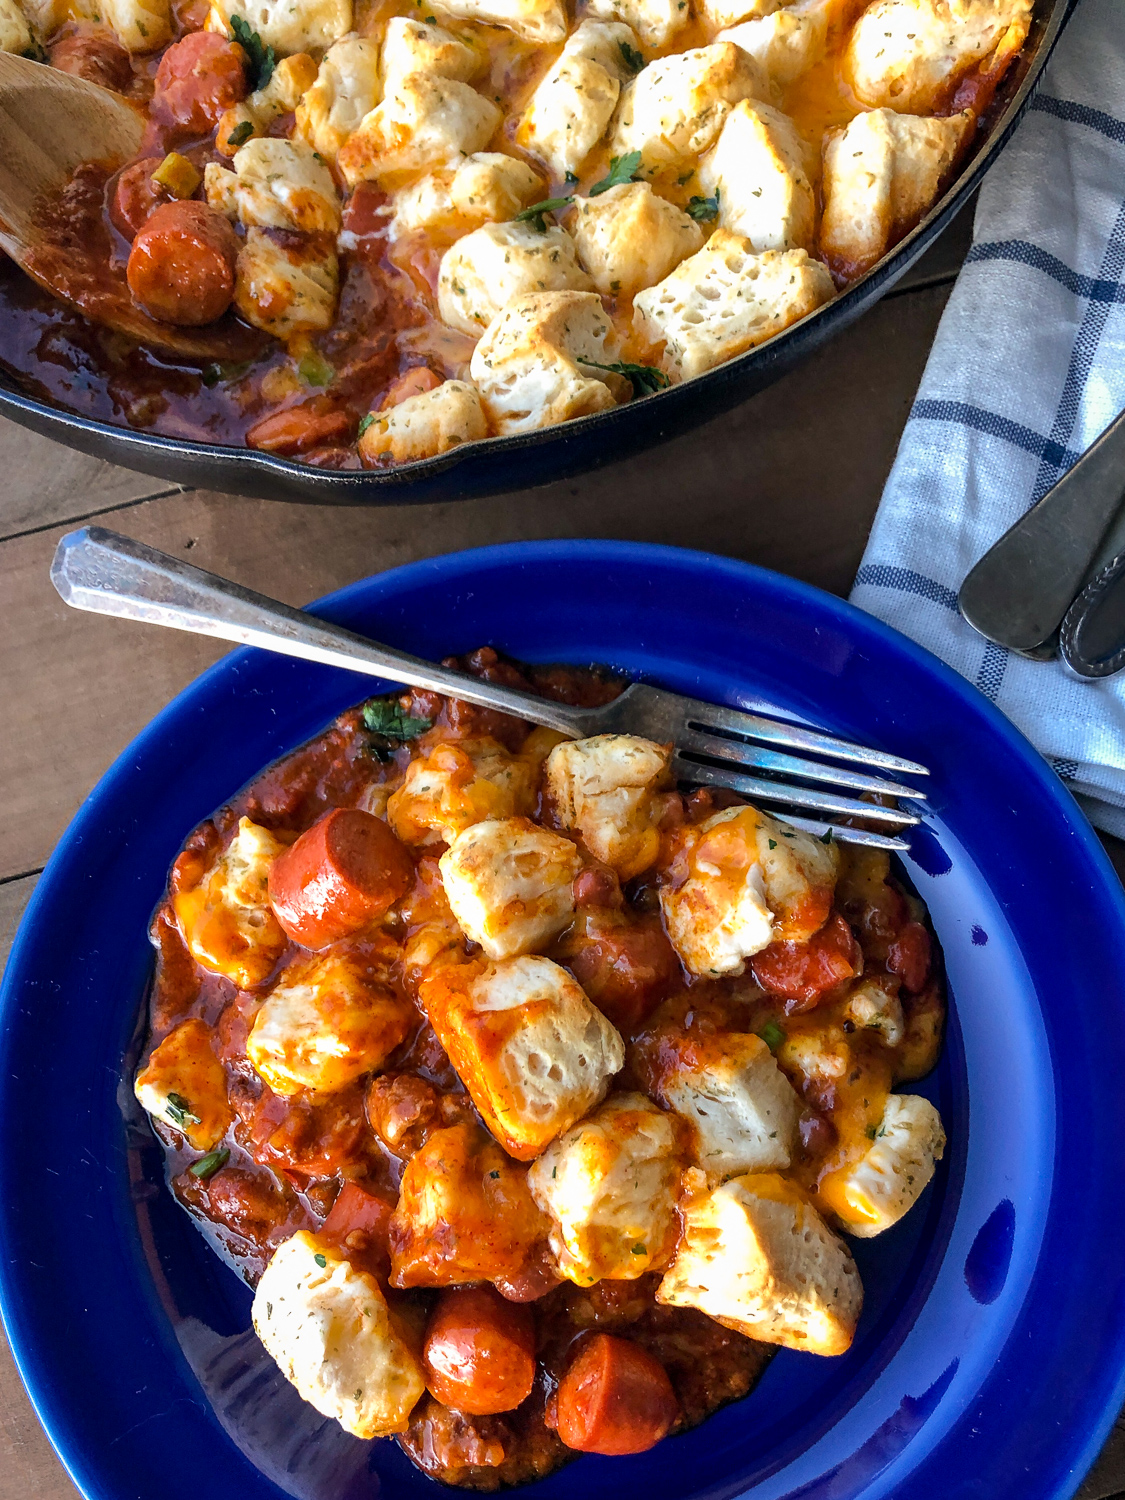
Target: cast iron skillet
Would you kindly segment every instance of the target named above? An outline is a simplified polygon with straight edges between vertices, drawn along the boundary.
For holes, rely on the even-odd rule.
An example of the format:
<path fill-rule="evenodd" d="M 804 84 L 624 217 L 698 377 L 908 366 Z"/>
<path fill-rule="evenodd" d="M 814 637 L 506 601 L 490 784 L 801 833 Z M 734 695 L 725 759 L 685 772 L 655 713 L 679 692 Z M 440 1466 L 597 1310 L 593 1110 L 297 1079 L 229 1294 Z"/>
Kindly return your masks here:
<path fill-rule="evenodd" d="M 243 448 L 189 441 L 114 426 L 79 416 L 24 394 L 11 377 L 0 369 L 0 412 L 26 427 L 96 458 L 186 485 L 263 498 L 315 503 L 382 505 L 468 499 L 530 487 L 573 476 L 656 445 L 729 410 L 781 376 L 875 304 L 937 238 L 989 169 L 1024 111 L 1075 0 L 1038 0 L 1030 34 L 1022 55 L 1003 84 L 992 111 L 989 135 L 960 175 L 917 228 L 846 292 L 768 343 L 696 379 L 623 406 L 526 435 L 486 440 L 429 460 L 388 471 L 333 471 Z"/>

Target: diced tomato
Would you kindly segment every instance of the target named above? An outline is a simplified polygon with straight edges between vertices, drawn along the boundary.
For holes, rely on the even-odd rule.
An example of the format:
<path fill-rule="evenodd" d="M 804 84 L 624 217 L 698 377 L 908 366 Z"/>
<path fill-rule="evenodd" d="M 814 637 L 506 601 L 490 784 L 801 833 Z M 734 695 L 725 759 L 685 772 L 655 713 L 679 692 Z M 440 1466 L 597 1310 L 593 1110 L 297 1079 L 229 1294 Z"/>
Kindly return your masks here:
<path fill-rule="evenodd" d="M 564 960 L 593 1003 L 620 1029 L 627 1031 L 637 1028 L 676 985 L 681 976 L 680 964 L 656 914 L 633 918 L 607 908 L 591 907 L 579 911 L 573 930 L 566 939 Z"/>
<path fill-rule="evenodd" d="M 886 963 L 888 970 L 902 979 L 903 986 L 909 993 L 916 994 L 924 988 L 929 975 L 931 960 L 931 940 L 927 930 L 920 922 L 910 921 L 903 927 L 889 947 Z"/>
<path fill-rule="evenodd" d="M 756 982 L 769 993 L 784 997 L 786 1014 L 794 1014 L 813 1009 L 841 984 L 862 972 L 862 955 L 849 924 L 839 913 L 835 914 L 806 942 L 786 941 L 771 944 L 752 959 L 752 970 Z"/>
<path fill-rule="evenodd" d="M 385 1279 L 389 1274 L 388 1226 L 394 1205 L 350 1180 L 345 1182 L 319 1232 L 321 1236 L 337 1244 L 350 1261 L 364 1269 L 374 1271 Z"/>

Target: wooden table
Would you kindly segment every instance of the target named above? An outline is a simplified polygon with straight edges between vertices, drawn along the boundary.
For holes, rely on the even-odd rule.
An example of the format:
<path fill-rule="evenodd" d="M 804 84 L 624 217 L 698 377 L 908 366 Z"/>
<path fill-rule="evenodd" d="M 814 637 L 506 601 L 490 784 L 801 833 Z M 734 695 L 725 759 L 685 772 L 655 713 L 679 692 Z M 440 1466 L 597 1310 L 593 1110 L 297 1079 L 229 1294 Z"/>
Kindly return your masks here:
<path fill-rule="evenodd" d="M 48 582 L 48 566 L 60 535 L 91 518 L 298 606 L 375 571 L 432 555 L 505 540 L 590 536 L 653 541 L 707 549 L 763 564 L 840 594 L 847 594 L 945 302 L 970 239 L 966 213 L 890 296 L 797 371 L 723 418 L 642 457 L 582 478 L 487 501 L 383 509 L 343 509 L 277 504 L 175 487 L 83 457 L 0 421 L 0 589 L 7 631 L 0 659 L 0 780 L 7 802 L 0 856 L 0 966 L 39 872 L 78 806 L 116 755 L 165 703 L 223 651 L 204 639 L 67 611 Z M 73 1500 L 77 1494 L 50 1447 L 0 1340 L 0 1500 Z M 1080 1493 L 1081 1500 L 1125 1499 L 1125 1428 L 1121 1423 Z M 159 1475 L 152 1476 L 152 1500 L 160 1494 Z"/>

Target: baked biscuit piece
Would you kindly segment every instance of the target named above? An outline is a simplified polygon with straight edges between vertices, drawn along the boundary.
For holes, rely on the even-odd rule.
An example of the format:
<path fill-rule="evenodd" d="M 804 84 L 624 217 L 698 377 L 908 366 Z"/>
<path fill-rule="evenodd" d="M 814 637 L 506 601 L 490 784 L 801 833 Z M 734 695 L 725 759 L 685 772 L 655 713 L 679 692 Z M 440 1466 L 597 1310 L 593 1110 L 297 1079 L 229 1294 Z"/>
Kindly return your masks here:
<path fill-rule="evenodd" d="M 334 44 L 324 55 L 315 78 L 295 107 L 297 135 L 327 160 L 334 160 L 342 145 L 380 100 L 379 46 L 373 41 L 358 37 L 348 37 Z"/>
<path fill-rule="evenodd" d="M 625 60 L 637 43 L 632 29 L 622 23 L 586 19 L 569 36 L 558 59 L 539 82 L 516 131 L 517 144 L 545 161 L 555 176 L 576 173 L 592 149 L 604 135 L 618 101 L 622 81 L 632 73 Z"/>
<path fill-rule="evenodd" d="M 674 382 L 690 379 L 770 339 L 832 298 L 835 290 L 829 270 L 802 249 L 755 254 L 749 240 L 720 227 L 700 252 L 689 258 L 659 284 L 638 294 L 634 306 L 634 327 L 649 344 L 666 343 L 660 365 Z"/>
<path fill-rule="evenodd" d="M 444 453 L 457 446 L 487 437 L 488 432 L 476 388 L 464 381 L 446 381 L 433 390 L 413 396 L 383 412 L 373 413 L 373 420 L 359 437 L 359 453 L 366 462 L 373 463 L 386 456 L 398 464 L 418 461 Z"/>
<path fill-rule="evenodd" d="M 258 1283 L 252 1307 L 253 1326 L 264 1347 L 305 1401 L 358 1438 L 369 1439 L 407 1430 L 411 1410 L 426 1390 L 419 1362 L 395 1327 L 380 1285 L 370 1273 L 354 1268 L 333 1243 L 301 1230 L 278 1248 Z"/>
<path fill-rule="evenodd" d="M 482 820 L 526 815 L 534 810 L 537 767 L 522 757 L 512 755 L 492 738 L 482 737 L 454 742 L 443 742 L 410 761 L 402 786 L 392 794 L 387 803 L 387 819 L 398 840 L 412 846 L 444 842 L 450 844 L 466 829 Z"/>
<path fill-rule="evenodd" d="M 715 41 L 731 41 L 754 58 L 772 87 L 783 90 L 824 58 L 837 0 L 805 0 L 801 3 L 775 10 L 772 14 L 754 17 L 722 31 L 716 36 Z"/>
<path fill-rule="evenodd" d="M 232 37 L 231 18 L 238 16 L 261 37 L 263 44 L 282 56 L 303 52 L 322 52 L 351 31 L 353 24 L 353 0 L 252 0 L 213 0 L 205 28 Z"/>
<path fill-rule="evenodd" d="M 527 42 L 549 44 L 563 41 L 567 33 L 567 13 L 563 0 L 444 0 L 441 9 L 447 14 L 457 18 L 505 27 Z"/>
<path fill-rule="evenodd" d="M 418 172 L 459 163 L 463 157 L 485 149 L 502 118 L 499 108 L 464 82 L 416 72 L 403 78 L 386 79 L 383 100 L 365 116 L 338 152 L 337 163 L 350 188 L 364 180 L 392 178 L 401 173 Z"/>
<path fill-rule="evenodd" d="M 589 0 L 586 12 L 589 16 L 608 21 L 619 21 L 628 25 L 648 49 L 663 48 L 692 17 L 688 0 Z"/>
<path fill-rule="evenodd" d="M 689 162 L 711 147 L 733 105 L 746 98 L 762 98 L 768 87 L 755 60 L 732 43 L 723 42 L 654 60 L 623 88 L 612 134 L 611 151 L 618 156 L 640 150 L 643 168 L 649 172 Z"/>
<path fill-rule="evenodd" d="M 339 288 L 338 261 L 330 239 L 321 235 L 299 243 L 278 244 L 265 229 L 249 228 L 236 263 L 235 306 L 246 321 L 284 341 L 296 333 L 326 331 L 334 322 Z"/>
<path fill-rule="evenodd" d="M 363 1074 L 377 1069 L 416 1026 L 414 1009 L 391 988 L 387 980 L 387 966 L 358 954 L 332 950 L 292 962 L 284 971 L 256 1015 L 246 1043 L 246 1053 L 254 1068 L 276 1094 L 291 1095 L 306 1089 L 328 1094 L 343 1089 Z"/>
<path fill-rule="evenodd" d="M 831 909 L 839 858 L 835 846 L 792 828 L 749 806 L 731 807 L 686 830 L 677 860 L 686 870 L 686 880 L 661 888 L 660 899 L 668 936 L 688 971 L 701 976 L 737 975 L 744 972 L 745 960 L 775 941 L 804 941 L 823 925 Z"/>
<path fill-rule="evenodd" d="M 459 166 L 432 173 L 394 194 L 389 235 L 393 240 L 408 232 L 423 231 L 455 238 L 487 223 L 511 221 L 525 207 L 542 199 L 546 184 L 528 164 L 499 152 L 482 152 L 467 157 Z"/>
<path fill-rule="evenodd" d="M 16 0 L 0 0 L 0 51 L 19 54 L 28 50 L 32 44 L 32 35 L 26 19 Z"/>
<path fill-rule="evenodd" d="M 705 237 L 699 225 L 687 214 L 654 192 L 648 183 L 630 183 L 617 186 L 596 197 L 575 199 L 575 216 L 570 226 L 581 259 L 602 296 L 630 297 L 660 281 L 688 256 L 699 250 Z"/>
<path fill-rule="evenodd" d="M 490 959 L 504 959 L 546 948 L 573 918 L 574 904 L 572 885 L 583 863 L 574 843 L 522 817 L 478 822 L 460 834 L 439 861 L 446 896 L 453 914 L 468 938 L 479 944 Z"/>
<path fill-rule="evenodd" d="M 610 408 L 629 389 L 626 383 L 599 369 L 614 357 L 605 344 L 612 327 L 599 297 L 591 291 L 532 292 L 512 299 L 491 323 L 473 353 L 470 370 L 492 428 L 502 435 L 526 432 Z"/>
<path fill-rule="evenodd" d="M 288 942 L 269 905 L 267 886 L 270 864 L 284 847 L 271 832 L 243 817 L 227 847 L 189 888 L 174 891 L 173 911 L 192 957 L 205 968 L 227 976 L 240 988 L 249 989 L 265 982 Z"/>
<path fill-rule="evenodd" d="M 200 1151 L 209 1151 L 222 1139 L 234 1118 L 228 1101 L 224 1068 L 212 1047 L 210 1028 L 201 1019 L 191 1018 L 179 1024 L 154 1050 L 136 1078 L 134 1088 L 137 1099 L 146 1111 L 182 1133 L 191 1146 Z"/>
<path fill-rule="evenodd" d="M 657 1290 L 657 1302 L 694 1308 L 750 1338 L 823 1355 L 843 1354 L 851 1345 L 862 1304 L 863 1288 L 850 1252 L 791 1183 L 774 1173 L 738 1176 L 682 1207 L 684 1231 L 674 1260 Z"/>
<path fill-rule="evenodd" d="M 812 249 L 815 243 L 816 199 L 807 171 L 808 148 L 791 119 L 769 105 L 743 100 L 730 111 L 716 144 L 700 163 L 699 176 L 706 195 L 718 195 L 720 225 L 747 240 L 757 254 L 769 250 Z"/>
<path fill-rule="evenodd" d="M 603 1278 L 632 1280 L 666 1263 L 678 1233 L 675 1211 L 681 1163 L 675 1122 L 640 1093 L 618 1093 L 551 1144 L 529 1169 L 528 1185 L 537 1203 L 551 1218 L 550 1246 L 562 1275 L 579 1285 L 589 1285 Z"/>
<path fill-rule="evenodd" d="M 392 16 L 386 24 L 382 46 L 381 62 L 382 74 L 387 84 L 417 73 L 424 73 L 468 83 L 480 72 L 486 60 L 483 52 L 438 25 L 402 16 Z"/>
<path fill-rule="evenodd" d="M 401 1180 L 399 1200 L 389 1226 L 392 1286 L 401 1287 L 457 1285 L 480 1280 L 502 1280 L 522 1275 L 545 1244 L 549 1223 L 534 1203 L 528 1190 L 526 1168 L 511 1159 L 475 1120 L 432 1131 L 408 1161 Z"/>
<path fill-rule="evenodd" d="M 341 226 L 341 203 L 329 169 L 313 148 L 301 141 L 265 137 L 253 139 L 234 153 L 233 172 L 212 161 L 205 167 L 204 180 L 209 206 L 249 227 L 281 229 L 311 233 L 335 234 Z"/>
<path fill-rule="evenodd" d="M 906 114 L 931 114 L 948 102 L 959 80 L 983 63 L 990 73 L 1002 72 L 1023 46 L 1031 21 L 1032 0 L 877 0 L 865 10 L 853 28 L 842 62 L 842 70 L 860 101 L 870 106 L 891 108 Z"/>
<path fill-rule="evenodd" d="M 557 745 L 548 756 L 545 768 L 546 786 L 563 827 L 579 836 L 596 859 L 614 869 L 623 882 L 652 865 L 659 848 L 656 795 L 671 785 L 670 748 L 633 735 L 605 734 Z"/>
<path fill-rule="evenodd" d="M 528 222 L 489 223 L 458 240 L 442 257 L 438 280 L 438 309 L 444 323 L 470 335 L 481 335 L 512 299 L 529 292 L 590 289 L 594 283 L 577 262 L 575 243 L 562 227 L 552 226 L 541 232 Z"/>
<path fill-rule="evenodd" d="M 123 46 L 131 53 L 150 53 L 168 44 L 173 38 L 171 7 L 169 0 L 102 0 L 102 13 Z"/>
<path fill-rule="evenodd" d="M 768 16 L 783 6 L 784 0 L 700 0 L 699 9 L 700 16 L 706 26 L 715 29 L 730 27 L 747 19 Z"/>
<path fill-rule="evenodd" d="M 916 1202 L 934 1174 L 935 1163 L 943 1157 L 946 1139 L 939 1112 L 925 1097 L 893 1094 L 887 1098 L 883 1116 L 871 1145 L 859 1163 L 844 1171 L 831 1174 L 822 1182 L 823 1202 L 832 1209 L 839 1225 L 854 1237 L 869 1238 L 896 1224 Z"/>
<path fill-rule="evenodd" d="M 824 140 L 823 209 L 819 248 L 830 266 L 841 279 L 850 279 L 870 269 L 888 249 L 923 217 L 975 129 L 975 117 L 969 110 L 951 117 L 927 118 L 881 109 L 858 115 L 842 130 L 828 132 Z"/>
<path fill-rule="evenodd" d="M 216 135 L 216 148 L 227 156 L 233 156 L 238 148 L 249 139 L 267 134 L 269 127 L 285 113 L 298 110 L 302 97 L 316 82 L 318 71 L 317 63 L 306 53 L 298 53 L 278 60 L 265 87 L 255 90 L 248 98 L 223 113 Z"/>
<path fill-rule="evenodd" d="M 528 955 L 491 964 L 483 970 L 470 966 L 444 968 L 421 985 L 421 999 L 434 1030 L 491 1132 L 517 1160 L 531 1160 L 605 1097 L 610 1079 L 624 1064 L 624 1048 L 620 1035 L 564 969 L 545 958 Z"/>
<path fill-rule="evenodd" d="M 694 1128 L 694 1161 L 713 1181 L 739 1173 L 788 1169 L 796 1143 L 800 1101 L 765 1042 L 754 1033 L 662 1033 L 651 1092 L 667 1108 L 686 1118 Z"/>

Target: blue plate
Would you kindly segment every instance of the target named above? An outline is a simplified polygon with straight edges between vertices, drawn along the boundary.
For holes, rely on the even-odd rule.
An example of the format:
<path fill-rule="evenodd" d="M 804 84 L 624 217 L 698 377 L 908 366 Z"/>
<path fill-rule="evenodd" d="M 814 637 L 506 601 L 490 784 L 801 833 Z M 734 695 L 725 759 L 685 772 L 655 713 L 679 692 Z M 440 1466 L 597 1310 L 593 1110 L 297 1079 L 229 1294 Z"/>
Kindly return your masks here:
<path fill-rule="evenodd" d="M 957 1500 L 1040 1500 L 1072 1494 L 1125 1398 L 1125 1287 L 1120 1167 L 1125 1131 L 1125 1028 L 1122 1013 L 1125 906 L 1118 881 L 1069 794 L 1026 742 L 971 687 L 902 637 L 837 600 L 779 576 L 702 554 L 614 543 L 533 543 L 459 554 L 385 573 L 326 600 L 324 615 L 429 658 L 490 642 L 528 660 L 606 663 L 714 701 L 771 700 L 837 731 L 931 765 L 933 814 L 904 866 L 929 907 L 946 955 L 953 1007 L 943 1062 L 924 1086 L 946 1119 L 951 1148 L 922 1204 L 896 1229 L 856 1248 L 869 1297 L 852 1352 L 837 1361 L 780 1351 L 754 1394 L 636 1459 L 585 1458 L 538 1485 L 540 1496 L 662 1500 L 754 1494 L 755 1500 Z M 35 1406 L 71 1475 L 90 1500 L 362 1500 L 434 1493 L 392 1443 L 361 1444 L 315 1415 L 280 1379 L 249 1332 L 248 1294 L 165 1191 L 159 1150 L 132 1102 L 129 1064 L 150 961 L 145 929 L 171 861 L 189 830 L 264 766 L 372 690 L 372 679 L 239 650 L 178 697 L 120 758 L 83 807 L 40 881 L 9 964 L 0 1013 L 0 1297 L 6 1330 Z"/>

